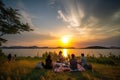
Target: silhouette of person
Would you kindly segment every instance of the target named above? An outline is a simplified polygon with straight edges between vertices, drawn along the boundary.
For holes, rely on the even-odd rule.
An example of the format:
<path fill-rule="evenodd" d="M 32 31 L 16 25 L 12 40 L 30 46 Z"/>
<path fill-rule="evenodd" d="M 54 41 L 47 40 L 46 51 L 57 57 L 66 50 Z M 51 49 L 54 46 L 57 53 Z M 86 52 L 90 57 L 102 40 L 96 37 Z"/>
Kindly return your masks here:
<path fill-rule="evenodd" d="M 9 53 L 7 59 L 8 57 L 8 61 L 11 61 L 12 60 L 12 56 L 11 53 Z"/>
<path fill-rule="evenodd" d="M 73 70 L 77 70 L 77 60 L 75 59 L 75 55 L 73 53 L 71 56 L 72 58 L 70 60 L 70 69 Z"/>
<path fill-rule="evenodd" d="M 62 63 L 64 60 L 63 56 L 62 55 L 62 51 L 59 51 L 58 59 L 59 60 L 57 61 Z"/>
<path fill-rule="evenodd" d="M 45 61 L 45 69 L 52 69 L 53 67 L 51 56 L 52 55 L 48 55 Z"/>

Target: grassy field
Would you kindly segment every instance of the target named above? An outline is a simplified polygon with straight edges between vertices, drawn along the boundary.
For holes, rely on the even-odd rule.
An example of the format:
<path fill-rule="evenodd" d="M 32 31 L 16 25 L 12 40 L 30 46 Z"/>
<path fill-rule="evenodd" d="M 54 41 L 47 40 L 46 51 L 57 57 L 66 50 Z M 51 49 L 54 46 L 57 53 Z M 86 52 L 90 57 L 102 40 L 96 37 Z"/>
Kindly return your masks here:
<path fill-rule="evenodd" d="M 0 80 L 120 80 L 120 66 L 119 64 L 115 65 L 104 64 L 98 63 L 91 61 L 93 62 L 89 62 L 91 63 L 93 67 L 93 71 L 76 72 L 65 72 L 57 73 L 53 72 L 53 70 L 37 69 L 35 69 L 36 64 L 40 61 L 44 59 L 34 58 L 36 59 L 32 58 L 22 58 L 20 59 L 19 59 L 15 61 L 7 62 L 9 61 L 1 61 L 0 64 Z"/>

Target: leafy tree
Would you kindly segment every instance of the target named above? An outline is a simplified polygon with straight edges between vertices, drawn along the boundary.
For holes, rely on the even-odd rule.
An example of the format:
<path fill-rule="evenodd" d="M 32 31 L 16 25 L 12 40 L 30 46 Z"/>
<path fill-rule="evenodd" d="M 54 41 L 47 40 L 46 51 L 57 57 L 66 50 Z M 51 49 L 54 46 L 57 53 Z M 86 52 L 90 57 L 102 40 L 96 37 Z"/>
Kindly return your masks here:
<path fill-rule="evenodd" d="M 14 9 L 10 7 L 6 7 L 4 3 L 3 4 L 2 0 L 0 0 L 0 45 L 1 47 L 2 43 L 6 42 L 7 40 L 3 38 L 2 37 L 7 34 L 20 34 L 22 32 L 27 31 L 31 31 L 34 29 L 31 29 L 29 25 L 27 24 L 29 23 L 22 23 L 20 20 L 20 16 L 22 15 L 19 14 L 17 9 Z"/>

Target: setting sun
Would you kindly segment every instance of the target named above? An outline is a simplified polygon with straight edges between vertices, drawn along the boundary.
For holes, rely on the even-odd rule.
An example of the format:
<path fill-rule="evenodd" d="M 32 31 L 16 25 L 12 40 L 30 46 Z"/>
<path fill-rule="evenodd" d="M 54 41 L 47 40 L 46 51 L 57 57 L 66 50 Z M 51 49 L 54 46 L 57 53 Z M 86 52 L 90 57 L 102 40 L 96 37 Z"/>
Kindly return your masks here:
<path fill-rule="evenodd" d="M 65 45 L 66 44 L 69 42 L 69 37 L 68 36 L 64 36 L 63 38 L 62 36 L 62 41 Z"/>

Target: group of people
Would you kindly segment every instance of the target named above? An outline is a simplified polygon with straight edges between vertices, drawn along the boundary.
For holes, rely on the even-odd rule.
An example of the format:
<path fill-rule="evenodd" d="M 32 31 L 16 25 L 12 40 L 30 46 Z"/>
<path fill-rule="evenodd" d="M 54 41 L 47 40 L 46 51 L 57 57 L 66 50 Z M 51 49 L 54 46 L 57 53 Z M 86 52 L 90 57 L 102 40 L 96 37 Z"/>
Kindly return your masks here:
<path fill-rule="evenodd" d="M 7 57 L 8 59 L 8 61 L 13 61 L 11 60 L 15 61 L 16 59 L 16 54 L 12 55 L 10 52 Z"/>
<path fill-rule="evenodd" d="M 69 66 L 70 70 L 74 70 L 72 71 L 76 70 L 79 70 L 80 69 L 84 71 L 88 66 L 86 59 L 84 55 L 84 53 L 82 53 L 81 56 L 81 60 L 78 61 L 73 53 L 72 55 L 71 53 L 71 59 L 69 61 Z M 42 65 L 45 69 L 52 69 L 56 68 L 53 62 L 50 54 L 49 54 L 46 59 L 45 61 L 45 65 L 43 62 Z M 56 63 L 64 63 L 64 59 L 65 60 L 63 56 L 62 55 L 62 51 L 60 51 L 57 58 L 58 59 Z M 58 68 L 60 67 L 58 66 L 57 66 Z M 68 68 L 67 67 L 67 69 L 68 69 Z"/>
<path fill-rule="evenodd" d="M 74 54 L 71 55 L 70 64 L 70 69 L 74 71 L 75 70 L 76 72 L 76 70 L 80 71 L 84 71 L 86 69 L 87 63 L 85 56 L 84 58 L 84 53 L 82 53 L 81 56 L 81 60 L 77 61 L 77 59 L 76 59 Z"/>

